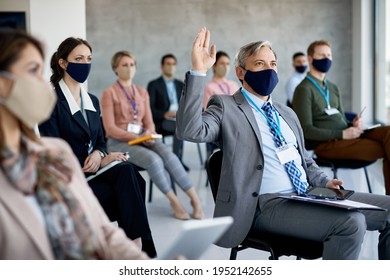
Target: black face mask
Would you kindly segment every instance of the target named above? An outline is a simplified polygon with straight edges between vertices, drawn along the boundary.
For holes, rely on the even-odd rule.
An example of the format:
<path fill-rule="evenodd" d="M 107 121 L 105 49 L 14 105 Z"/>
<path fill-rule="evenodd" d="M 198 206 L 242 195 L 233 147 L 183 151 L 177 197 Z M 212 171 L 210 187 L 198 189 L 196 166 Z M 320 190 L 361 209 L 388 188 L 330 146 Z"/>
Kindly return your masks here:
<path fill-rule="evenodd" d="M 91 64 L 89 63 L 78 63 L 68 62 L 68 65 L 66 71 L 74 80 L 80 83 L 84 83 L 87 79 L 91 69 Z"/>
<path fill-rule="evenodd" d="M 264 70 L 253 72 L 249 70 L 245 70 L 247 71 L 244 77 L 244 79 L 251 88 L 257 93 L 262 96 L 266 96 L 270 95 L 276 86 L 279 80 L 278 81 L 278 76 L 275 70 L 271 69 L 267 69 L 265 70 Z"/>
<path fill-rule="evenodd" d="M 302 74 L 303 73 L 307 70 L 308 66 L 306 65 L 304 66 L 296 66 L 295 68 L 297 72 Z"/>
<path fill-rule="evenodd" d="M 324 58 L 322 59 L 313 59 L 312 64 L 315 68 L 316 69 L 321 72 L 324 73 L 328 72 L 332 64 L 332 60 L 328 58 Z"/>

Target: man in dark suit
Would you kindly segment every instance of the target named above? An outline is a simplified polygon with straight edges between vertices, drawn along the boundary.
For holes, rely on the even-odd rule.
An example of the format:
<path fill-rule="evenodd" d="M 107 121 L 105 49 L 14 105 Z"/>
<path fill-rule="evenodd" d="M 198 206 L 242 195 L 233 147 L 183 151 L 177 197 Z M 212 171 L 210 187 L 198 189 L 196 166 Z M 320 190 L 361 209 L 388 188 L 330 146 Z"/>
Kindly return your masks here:
<path fill-rule="evenodd" d="M 183 88 L 183 82 L 174 78 L 176 70 L 177 58 L 172 54 L 165 54 L 161 60 L 161 64 L 162 76 L 149 82 L 147 89 L 150 97 L 150 104 L 155 125 L 157 132 L 163 135 L 173 135 L 173 151 L 177 156 L 182 161 L 183 141 L 178 139 L 175 135 L 176 123 L 176 113 L 181 92 Z M 188 167 L 183 164 L 184 168 L 188 171 Z"/>

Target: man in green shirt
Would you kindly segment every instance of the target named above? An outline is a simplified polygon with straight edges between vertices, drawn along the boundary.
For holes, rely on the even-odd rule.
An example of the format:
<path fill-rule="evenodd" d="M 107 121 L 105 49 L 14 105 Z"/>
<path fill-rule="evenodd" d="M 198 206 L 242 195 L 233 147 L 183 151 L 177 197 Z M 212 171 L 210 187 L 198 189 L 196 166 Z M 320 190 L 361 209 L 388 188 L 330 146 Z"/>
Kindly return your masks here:
<path fill-rule="evenodd" d="M 293 103 L 293 107 L 301 123 L 305 138 L 307 149 L 314 149 L 318 157 L 334 159 L 376 160 L 383 157 L 383 171 L 385 182 L 386 194 L 390 196 L 390 126 L 383 126 L 367 131 L 362 130 L 363 124 L 358 114 L 352 122 L 348 122 L 345 117 L 340 94 L 337 86 L 326 79 L 326 73 L 330 69 L 332 62 L 332 54 L 329 42 L 322 40 L 313 42 L 309 47 L 307 51 L 310 70 L 306 77 L 297 87 L 294 93 Z"/>

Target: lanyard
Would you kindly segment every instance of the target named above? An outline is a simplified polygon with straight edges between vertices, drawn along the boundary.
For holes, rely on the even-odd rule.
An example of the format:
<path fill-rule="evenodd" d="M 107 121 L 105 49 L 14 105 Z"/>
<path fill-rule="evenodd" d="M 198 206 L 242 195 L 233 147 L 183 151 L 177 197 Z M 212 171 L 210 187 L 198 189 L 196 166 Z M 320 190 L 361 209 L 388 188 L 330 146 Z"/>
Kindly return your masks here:
<path fill-rule="evenodd" d="M 84 104 L 83 99 L 81 93 L 80 93 L 81 109 L 81 111 L 82 115 L 85 120 L 85 121 L 89 128 L 89 124 L 87 120 L 87 116 L 85 112 Z M 92 140 L 90 138 L 90 142 L 88 144 L 88 155 L 89 155 L 93 152 L 93 148 L 94 148 L 92 144 Z"/>
<path fill-rule="evenodd" d="M 324 98 L 326 102 L 328 110 L 329 109 L 331 109 L 330 103 L 329 100 L 329 93 L 328 84 L 326 80 L 325 83 L 325 93 L 324 91 L 318 84 L 314 79 L 307 75 L 306 78 L 315 85 L 315 86 L 320 92 Z"/>
<path fill-rule="evenodd" d="M 217 82 L 217 84 L 221 90 L 223 94 L 224 93 L 226 95 L 230 94 L 229 93 L 229 88 L 228 84 L 223 82 L 222 84 L 223 84 L 227 87 L 224 89 L 221 84 L 222 83 Z M 227 91 L 224 90 L 228 89 L 227 90 Z"/>
<path fill-rule="evenodd" d="M 126 96 L 133 109 L 133 122 L 135 123 L 137 120 L 137 112 L 135 98 L 135 93 L 134 86 L 133 83 L 131 87 L 132 89 L 132 93 L 134 100 L 134 102 L 128 94 L 124 87 L 121 85 L 119 81 L 117 81 L 118 84 Z"/>
<path fill-rule="evenodd" d="M 277 122 L 277 126 L 275 126 L 273 122 L 264 114 L 263 110 L 259 108 L 255 102 L 246 94 L 244 90 L 241 90 L 241 91 L 245 97 L 254 108 L 260 113 L 261 113 L 266 120 L 271 129 L 274 129 L 277 135 L 282 143 L 282 147 L 283 146 L 286 144 L 283 136 L 281 133 L 280 124 L 280 120 L 278 115 L 275 111 L 274 114 L 274 116 Z"/>

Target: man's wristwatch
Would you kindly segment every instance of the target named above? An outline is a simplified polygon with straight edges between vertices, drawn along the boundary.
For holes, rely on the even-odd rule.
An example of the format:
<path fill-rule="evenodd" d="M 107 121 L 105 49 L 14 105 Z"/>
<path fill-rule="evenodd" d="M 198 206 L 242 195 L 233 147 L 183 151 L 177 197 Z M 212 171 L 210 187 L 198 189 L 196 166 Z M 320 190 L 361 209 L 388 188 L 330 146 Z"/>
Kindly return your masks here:
<path fill-rule="evenodd" d="M 105 154 L 105 153 L 99 150 L 97 150 L 102 160 L 106 155 Z"/>

